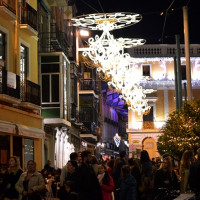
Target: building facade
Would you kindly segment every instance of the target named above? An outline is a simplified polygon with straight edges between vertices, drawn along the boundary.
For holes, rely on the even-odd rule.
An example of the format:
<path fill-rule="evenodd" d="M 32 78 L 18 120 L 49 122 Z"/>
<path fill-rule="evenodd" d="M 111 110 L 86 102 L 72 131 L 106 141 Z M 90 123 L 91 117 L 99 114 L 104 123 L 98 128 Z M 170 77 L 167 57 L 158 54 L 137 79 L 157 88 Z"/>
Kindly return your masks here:
<path fill-rule="evenodd" d="M 129 110 L 128 118 L 127 131 L 129 138 L 129 148 L 130 156 L 135 155 L 139 155 L 140 151 L 146 149 L 149 153 L 151 158 L 160 156 L 157 150 L 157 143 L 158 138 L 162 133 L 161 129 L 164 124 L 168 118 L 168 114 L 176 110 L 175 78 L 174 67 L 175 62 L 174 58 L 176 55 L 176 45 L 169 45 L 145 45 L 135 48 L 129 49 L 129 52 L 132 58 L 137 58 L 137 63 L 133 63 L 133 67 L 136 67 L 142 76 L 149 76 L 151 80 L 147 81 L 143 81 L 139 84 L 145 89 L 153 89 L 156 91 L 148 95 L 147 94 L 148 103 L 151 107 L 150 111 L 148 115 L 139 115 L 131 110 Z M 192 95 L 192 99 L 199 99 L 200 97 L 200 50 L 200 45 L 195 45 L 190 45 L 190 55 L 191 75 Z M 187 88 L 186 71 L 186 65 L 185 52 L 184 45 L 180 45 L 180 56 L 182 83 L 182 97 L 183 101 L 187 101 L 186 86 Z"/>
<path fill-rule="evenodd" d="M 7 165 L 10 156 L 15 155 L 20 158 L 22 168 L 25 169 L 27 161 L 33 159 L 36 161 L 38 170 L 42 169 L 42 156 L 44 137 L 43 124 L 42 122 L 40 102 L 40 89 L 38 77 L 38 48 L 37 11 L 37 0 L 29 1 L 28 4 L 25 0 L 19 1 L 15 0 L 11 1 L 4 0 L 0 2 L 0 165 Z"/>

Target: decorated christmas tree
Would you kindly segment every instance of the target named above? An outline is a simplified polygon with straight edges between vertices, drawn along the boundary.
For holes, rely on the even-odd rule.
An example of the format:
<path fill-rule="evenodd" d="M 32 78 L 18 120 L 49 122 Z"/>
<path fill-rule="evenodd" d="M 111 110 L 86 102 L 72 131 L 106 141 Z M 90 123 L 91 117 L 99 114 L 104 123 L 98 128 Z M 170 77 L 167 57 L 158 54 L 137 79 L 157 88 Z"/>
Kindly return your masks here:
<path fill-rule="evenodd" d="M 196 151 L 200 146 L 200 100 L 196 100 L 192 102 L 185 102 L 182 107 L 182 108 L 171 113 L 166 123 L 163 128 L 163 132 L 162 136 L 159 137 L 157 144 L 158 150 L 161 155 L 168 153 L 172 155 L 176 158 L 180 160 L 182 155 L 185 150 L 192 150 Z"/>

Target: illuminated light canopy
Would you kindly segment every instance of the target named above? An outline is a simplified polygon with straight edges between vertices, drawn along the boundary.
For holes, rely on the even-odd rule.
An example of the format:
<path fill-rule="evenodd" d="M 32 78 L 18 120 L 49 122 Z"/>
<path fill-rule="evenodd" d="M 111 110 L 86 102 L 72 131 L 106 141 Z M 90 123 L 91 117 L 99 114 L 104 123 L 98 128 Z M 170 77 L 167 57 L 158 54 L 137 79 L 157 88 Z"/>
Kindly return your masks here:
<path fill-rule="evenodd" d="M 91 29 L 94 30 L 99 30 L 103 31 L 101 36 L 96 35 L 94 38 L 90 37 L 88 41 L 89 45 L 89 48 L 83 52 L 83 56 L 88 57 L 92 60 L 97 67 L 97 71 L 98 71 L 102 78 L 109 80 L 108 86 L 109 84 L 116 88 L 116 90 L 122 93 L 123 98 L 127 101 L 131 108 L 139 113 L 144 112 L 149 109 L 144 91 L 139 87 L 136 86 L 137 82 L 138 82 L 144 79 L 142 76 L 135 76 L 134 69 L 130 67 L 131 59 L 130 55 L 124 52 L 124 48 L 130 48 L 135 46 L 142 45 L 146 42 L 144 39 L 139 39 L 121 38 L 115 39 L 113 35 L 109 33 L 110 31 L 132 25 L 139 22 L 142 18 L 141 15 L 127 12 L 122 12 L 120 13 L 105 13 L 91 14 L 77 17 L 71 20 L 73 25 Z M 136 94 L 135 96 L 136 91 L 140 91 L 140 95 Z M 133 79 L 133 76 L 138 78 Z"/>
<path fill-rule="evenodd" d="M 88 28 L 92 30 L 100 30 L 104 31 L 105 29 L 109 30 L 109 31 L 126 27 L 134 24 L 139 22 L 142 18 L 143 17 L 139 14 L 137 14 L 129 12 L 119 12 L 115 13 L 100 13 L 84 15 L 76 17 L 71 20 L 73 25 L 76 26 Z"/>

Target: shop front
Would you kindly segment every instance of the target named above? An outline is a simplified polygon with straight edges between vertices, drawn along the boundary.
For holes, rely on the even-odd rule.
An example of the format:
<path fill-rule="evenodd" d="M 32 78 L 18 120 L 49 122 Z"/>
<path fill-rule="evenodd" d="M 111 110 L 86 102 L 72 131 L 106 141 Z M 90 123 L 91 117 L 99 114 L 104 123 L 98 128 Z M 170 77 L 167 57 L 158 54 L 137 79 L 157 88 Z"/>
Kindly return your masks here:
<path fill-rule="evenodd" d="M 9 157 L 14 155 L 19 157 L 21 165 L 21 166 L 24 170 L 26 169 L 26 165 L 29 160 L 35 160 L 37 164 L 37 169 L 40 170 L 42 166 L 42 145 L 45 132 L 41 129 L 31 127 L 13 123 L 2 121 L 0 121 L 0 167 L 2 167 L 6 168 L 8 163 Z"/>

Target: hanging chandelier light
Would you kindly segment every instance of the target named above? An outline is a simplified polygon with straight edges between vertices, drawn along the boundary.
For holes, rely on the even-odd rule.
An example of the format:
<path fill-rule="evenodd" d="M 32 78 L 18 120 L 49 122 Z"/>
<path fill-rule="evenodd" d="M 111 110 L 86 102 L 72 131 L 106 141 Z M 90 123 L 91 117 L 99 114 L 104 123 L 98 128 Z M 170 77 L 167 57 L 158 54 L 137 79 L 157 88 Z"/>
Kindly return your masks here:
<path fill-rule="evenodd" d="M 115 39 L 113 35 L 109 33 L 110 31 L 132 25 L 139 22 L 142 18 L 141 15 L 127 12 L 120 13 L 105 13 L 91 14 L 83 16 L 75 17 L 77 18 L 72 19 L 72 24 L 75 26 L 79 26 L 93 30 L 99 30 L 103 31 L 101 36 L 96 35 L 95 38 L 89 38 L 88 42 L 90 47 L 85 51 L 83 53 L 84 56 L 89 56 L 90 59 L 94 61 L 95 64 L 100 63 L 105 69 L 109 64 L 109 63 L 113 62 L 117 56 L 124 57 L 124 48 L 129 48 L 135 46 L 141 45 L 145 43 L 145 40 L 141 39 L 137 39 L 123 38 Z"/>
<path fill-rule="evenodd" d="M 139 22 L 142 18 L 141 15 L 132 13 L 123 12 L 121 13 L 105 13 L 91 14 L 77 17 L 71 20 L 74 26 L 79 26 L 93 30 L 99 30 L 104 31 L 100 37 L 97 35 L 93 38 L 89 38 L 88 42 L 90 47 L 82 53 L 84 57 L 88 57 L 94 62 L 94 66 L 97 66 L 97 71 L 105 80 L 109 81 L 108 84 L 116 88 L 116 90 L 122 94 L 121 96 L 127 101 L 129 108 L 139 113 L 144 112 L 150 109 L 145 98 L 146 97 L 145 90 L 138 86 L 138 82 L 147 79 L 139 75 L 135 76 L 134 70 L 129 66 L 132 60 L 129 54 L 124 51 L 125 48 L 130 48 L 136 46 L 145 44 L 145 39 L 139 39 L 121 38 L 115 39 L 113 35 L 110 32 L 110 31 L 132 25 Z M 134 79 L 132 78 L 134 73 Z"/>

